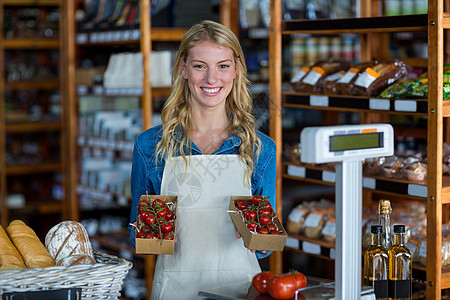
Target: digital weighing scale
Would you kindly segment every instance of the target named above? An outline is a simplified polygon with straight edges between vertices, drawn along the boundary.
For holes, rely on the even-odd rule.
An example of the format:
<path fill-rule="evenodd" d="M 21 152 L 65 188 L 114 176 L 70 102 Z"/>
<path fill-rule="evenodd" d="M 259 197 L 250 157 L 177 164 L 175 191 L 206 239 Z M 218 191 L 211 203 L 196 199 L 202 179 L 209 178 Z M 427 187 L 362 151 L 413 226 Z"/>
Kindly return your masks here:
<path fill-rule="evenodd" d="M 335 282 L 335 299 L 342 300 L 355 300 L 361 298 L 361 252 L 362 248 L 361 237 L 362 202 L 362 161 L 367 158 L 387 156 L 393 155 L 394 149 L 394 135 L 392 126 L 388 124 L 360 124 L 356 125 L 325 126 L 321 127 L 309 127 L 302 130 L 300 137 L 301 161 L 308 163 L 321 163 L 336 162 L 335 206 L 336 210 L 336 231 Z"/>

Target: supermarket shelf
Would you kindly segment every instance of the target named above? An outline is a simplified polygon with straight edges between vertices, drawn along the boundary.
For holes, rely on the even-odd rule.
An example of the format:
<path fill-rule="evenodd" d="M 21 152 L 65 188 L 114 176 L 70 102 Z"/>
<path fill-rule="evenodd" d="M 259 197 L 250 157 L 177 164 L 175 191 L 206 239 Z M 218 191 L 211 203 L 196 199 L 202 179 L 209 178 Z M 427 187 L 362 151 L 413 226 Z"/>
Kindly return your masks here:
<path fill-rule="evenodd" d="M 76 41 L 78 45 L 87 46 L 96 46 L 119 45 L 136 44 L 140 43 L 141 33 L 140 29 L 129 29 L 125 30 L 116 30 L 97 32 L 78 33 L 76 37 Z M 151 35 L 151 41 L 179 42 L 187 31 L 187 28 L 152 28 Z"/>
<path fill-rule="evenodd" d="M 122 97 L 129 96 L 131 97 L 142 96 L 142 88 L 105 88 L 102 86 L 96 86 L 90 87 L 83 85 L 77 85 L 77 92 L 78 96 L 91 96 L 114 97 Z M 155 98 L 168 97 L 170 93 L 171 87 L 152 87 L 152 97 Z"/>
<path fill-rule="evenodd" d="M 409 198 L 421 200 L 425 200 L 427 196 L 427 187 L 425 183 L 422 184 L 409 182 L 404 180 L 390 179 L 379 177 L 363 176 L 363 183 L 362 181 L 363 188 L 384 192 L 406 196 Z M 331 185 L 335 185 L 336 173 L 332 170 L 324 170 L 323 168 L 302 164 L 284 163 L 285 171 L 285 176 L 292 179 L 307 180 L 312 182 Z"/>
<path fill-rule="evenodd" d="M 426 116 L 427 114 L 428 101 L 425 99 L 415 99 L 411 100 L 397 99 L 388 99 L 361 97 L 314 95 L 292 92 L 285 92 L 283 95 L 283 106 L 291 107 L 315 109 L 339 111 L 363 111 L 372 112 L 409 114 Z"/>
<path fill-rule="evenodd" d="M 80 135 L 77 140 L 78 146 L 83 147 L 90 147 L 102 149 L 107 150 L 119 151 L 132 152 L 134 145 L 134 141 L 123 141 L 103 138 L 91 136 Z"/>
<path fill-rule="evenodd" d="M 3 0 L 4 5 L 7 6 L 55 6 L 59 6 L 60 4 L 60 0 Z"/>
<path fill-rule="evenodd" d="M 427 32 L 428 26 L 428 14 L 417 14 L 415 15 L 389 16 L 381 17 L 342 18 L 338 19 L 303 20 L 284 21 L 283 24 L 282 34 L 292 34 L 301 31 L 302 33 L 325 34 L 335 34 L 340 32 L 345 33 L 364 33 L 387 32 L 423 31 Z"/>
<path fill-rule="evenodd" d="M 5 128 L 6 132 L 9 133 L 21 133 L 28 132 L 49 131 L 56 131 L 61 130 L 61 122 L 59 121 L 55 121 L 51 122 L 37 122 L 15 123 L 8 123 Z"/>
<path fill-rule="evenodd" d="M 4 47 L 6 50 L 13 49 L 28 49 L 32 50 L 37 49 L 59 49 L 60 45 L 58 39 L 41 39 L 37 38 L 31 39 L 16 38 L 14 39 L 5 39 L 3 43 L 4 43 Z"/>
<path fill-rule="evenodd" d="M 107 204 L 112 207 L 130 207 L 131 203 L 131 196 L 128 196 L 112 192 L 91 187 L 79 184 L 77 188 L 77 193 L 81 195 L 85 195 L 94 202 L 94 201 L 102 203 Z"/>
<path fill-rule="evenodd" d="M 59 80 L 55 79 L 56 80 L 46 80 L 40 81 L 40 80 L 32 81 L 28 81 L 6 82 L 5 85 L 5 89 L 16 90 L 25 89 L 29 89 L 50 90 L 55 90 L 59 88 L 60 84 Z"/>
<path fill-rule="evenodd" d="M 26 175 L 43 173 L 47 173 L 58 172 L 62 171 L 62 167 L 61 163 L 57 162 L 52 163 L 50 162 L 46 162 L 42 163 L 25 165 L 19 165 L 7 166 L 6 169 L 6 173 L 9 175 Z"/>

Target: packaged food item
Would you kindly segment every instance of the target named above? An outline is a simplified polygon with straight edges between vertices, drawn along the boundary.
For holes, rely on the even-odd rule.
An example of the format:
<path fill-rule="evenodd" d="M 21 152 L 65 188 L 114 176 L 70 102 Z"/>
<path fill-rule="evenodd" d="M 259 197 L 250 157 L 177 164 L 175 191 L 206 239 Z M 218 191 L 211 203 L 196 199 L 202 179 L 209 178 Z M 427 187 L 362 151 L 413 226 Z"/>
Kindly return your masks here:
<path fill-rule="evenodd" d="M 356 95 L 365 96 L 377 96 L 385 89 L 390 85 L 398 81 L 407 77 L 408 73 L 408 66 L 404 62 L 398 61 L 393 61 L 391 62 L 387 62 L 379 63 L 372 67 L 367 67 L 363 72 L 359 73 L 354 83 L 354 87 L 353 88 Z"/>
<path fill-rule="evenodd" d="M 329 75 L 337 72 L 341 70 L 345 70 L 349 67 L 349 63 L 345 61 L 330 60 L 328 61 L 322 61 L 318 62 L 313 65 L 308 73 L 298 82 L 293 84 L 294 89 L 300 92 L 309 93 L 316 93 L 320 94 L 323 93 L 322 80 Z"/>
<path fill-rule="evenodd" d="M 310 67 L 308 66 L 303 66 L 299 68 L 293 77 L 290 82 L 293 84 L 294 84 L 301 81 L 310 70 Z"/>
<path fill-rule="evenodd" d="M 306 218 L 304 224 L 304 233 L 306 237 L 316 239 L 321 237 L 321 232 L 323 228 L 327 221 L 328 217 L 327 211 L 322 209 L 318 209 L 311 211 Z"/>
<path fill-rule="evenodd" d="M 412 262 L 414 263 L 419 261 L 419 253 L 421 241 L 414 237 L 411 237 L 406 244 L 407 248 L 410 250 L 412 257 Z"/>
<path fill-rule="evenodd" d="M 174 250 L 174 237 L 176 236 L 176 232 L 178 200 L 177 196 L 159 195 L 141 195 L 138 210 L 137 224 L 135 241 L 137 254 L 173 254 Z"/>
<path fill-rule="evenodd" d="M 300 204 L 293 209 L 292 209 L 288 216 L 288 219 L 286 223 L 286 228 L 289 233 L 294 234 L 300 234 L 302 230 L 304 222 L 306 218 L 309 213 L 309 210 L 302 204 Z"/>
<path fill-rule="evenodd" d="M 382 166 L 382 175 L 387 178 L 396 178 L 399 172 L 403 166 L 401 159 L 396 156 L 389 156 L 385 161 Z"/>
<path fill-rule="evenodd" d="M 323 93 L 327 95 L 336 95 L 338 94 L 337 85 L 338 80 L 342 78 L 346 73 L 346 71 L 342 70 L 339 71 L 328 76 L 324 78 L 322 85 Z"/>
<path fill-rule="evenodd" d="M 323 228 L 321 232 L 321 233 L 323 237 L 327 242 L 334 243 L 336 238 L 336 221 L 335 217 L 330 217 Z"/>
<path fill-rule="evenodd" d="M 336 92 L 341 95 L 355 95 L 355 91 L 353 90 L 353 86 L 354 82 L 358 76 L 358 74 L 364 70 L 368 67 L 372 66 L 377 63 L 375 62 L 366 62 L 358 64 L 357 64 L 353 66 L 346 70 L 346 73 L 339 79 L 337 81 L 335 85 L 336 89 Z"/>
<path fill-rule="evenodd" d="M 402 172 L 404 173 L 405 179 L 415 182 L 422 182 L 426 181 L 427 177 L 427 165 L 423 163 L 419 162 L 415 162 L 409 164 L 404 167 Z"/>

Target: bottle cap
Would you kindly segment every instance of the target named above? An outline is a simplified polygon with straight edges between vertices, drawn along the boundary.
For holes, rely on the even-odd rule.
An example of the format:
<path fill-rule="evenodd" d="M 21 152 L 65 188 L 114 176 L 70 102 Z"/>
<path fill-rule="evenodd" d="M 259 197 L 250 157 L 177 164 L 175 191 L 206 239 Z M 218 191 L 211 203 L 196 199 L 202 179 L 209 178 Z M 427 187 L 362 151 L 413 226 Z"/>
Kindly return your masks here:
<path fill-rule="evenodd" d="M 391 213 L 392 212 L 392 208 L 391 205 L 390 200 L 383 199 L 379 201 L 379 208 L 378 206 L 379 214 L 382 215 L 386 215 Z"/>
<path fill-rule="evenodd" d="M 405 225 L 394 225 L 394 233 L 405 233 Z"/>
<path fill-rule="evenodd" d="M 375 234 L 379 234 L 382 233 L 382 226 L 380 225 L 372 225 L 371 228 L 371 233 Z"/>

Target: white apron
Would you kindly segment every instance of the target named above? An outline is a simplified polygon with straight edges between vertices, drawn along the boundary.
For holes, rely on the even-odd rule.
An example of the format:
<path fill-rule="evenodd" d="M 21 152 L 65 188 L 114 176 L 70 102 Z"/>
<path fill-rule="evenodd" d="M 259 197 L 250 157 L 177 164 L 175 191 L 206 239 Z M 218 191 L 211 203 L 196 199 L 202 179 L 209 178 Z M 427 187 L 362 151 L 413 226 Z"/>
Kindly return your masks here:
<path fill-rule="evenodd" d="M 161 195 L 178 195 L 177 241 L 173 255 L 158 255 L 151 295 L 151 300 L 199 299 L 197 295 L 200 290 L 207 291 L 213 288 L 251 281 L 252 277 L 261 270 L 255 254 L 245 248 L 242 239 L 236 238 L 236 229 L 227 211 L 229 207 L 230 196 L 250 196 L 252 192 L 244 180 L 246 166 L 237 155 L 197 155 L 188 157 L 188 165 L 187 170 L 182 156 L 173 158 L 166 163 L 162 180 Z"/>

